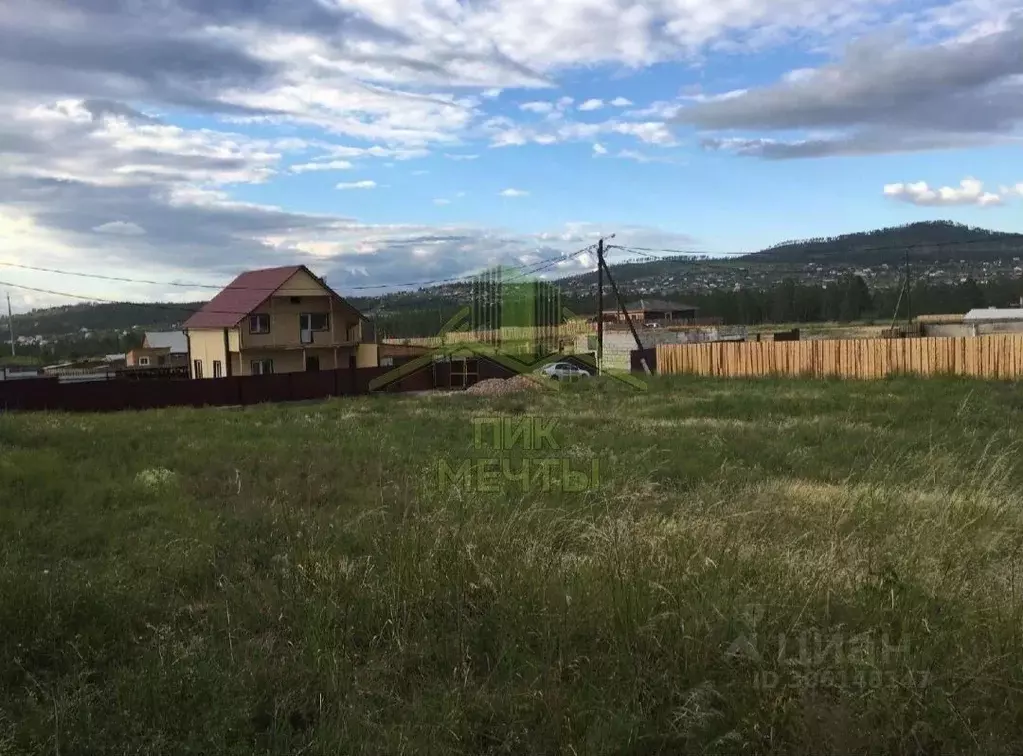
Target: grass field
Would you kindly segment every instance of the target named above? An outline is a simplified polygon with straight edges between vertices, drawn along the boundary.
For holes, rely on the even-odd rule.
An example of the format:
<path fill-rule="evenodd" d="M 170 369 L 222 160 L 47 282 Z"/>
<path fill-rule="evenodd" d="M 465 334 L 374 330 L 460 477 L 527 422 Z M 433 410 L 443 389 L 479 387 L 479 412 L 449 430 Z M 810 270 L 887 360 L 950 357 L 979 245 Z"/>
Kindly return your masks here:
<path fill-rule="evenodd" d="M 0 418 L 0 754 L 681 754 L 1020 753 L 1023 748 L 1023 481 L 1023 393 L 1018 385 L 903 378 L 869 383 L 655 379 L 649 392 L 600 383 L 528 397 L 371 397 L 304 406 L 108 415 L 25 415 Z M 540 456 L 588 473 L 589 486 L 562 487 L 544 477 L 453 480 L 445 474 L 465 459 L 499 460 L 509 473 Z M 538 418 L 558 448 L 502 451 L 475 447 L 472 417 Z"/>

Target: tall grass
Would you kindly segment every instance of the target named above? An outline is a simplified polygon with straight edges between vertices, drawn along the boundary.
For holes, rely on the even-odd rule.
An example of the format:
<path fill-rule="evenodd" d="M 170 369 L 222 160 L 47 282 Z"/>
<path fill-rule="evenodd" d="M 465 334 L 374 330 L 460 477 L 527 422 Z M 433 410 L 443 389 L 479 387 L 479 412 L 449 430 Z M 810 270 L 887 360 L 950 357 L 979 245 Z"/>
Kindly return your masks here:
<path fill-rule="evenodd" d="M 0 753 L 292 754 L 1018 753 L 1023 747 L 1019 565 L 1023 537 L 1019 422 L 1023 406 L 1015 387 L 961 381 L 757 382 L 654 379 L 648 393 L 602 382 L 536 397 L 356 398 L 316 406 L 89 415 L 31 415 L 0 417 Z M 495 416 L 556 418 L 557 455 L 579 465 L 599 459 L 599 482 L 575 493 L 502 479 L 495 490 L 466 480 L 441 486 L 439 462 L 494 454 L 474 447 L 471 417 Z"/>

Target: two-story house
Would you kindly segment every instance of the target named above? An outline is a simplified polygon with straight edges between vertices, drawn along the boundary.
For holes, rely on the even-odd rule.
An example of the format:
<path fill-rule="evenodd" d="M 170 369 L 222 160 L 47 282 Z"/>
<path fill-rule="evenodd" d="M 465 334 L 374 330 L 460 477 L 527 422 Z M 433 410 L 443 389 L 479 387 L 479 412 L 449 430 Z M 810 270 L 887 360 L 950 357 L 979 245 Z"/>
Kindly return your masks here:
<path fill-rule="evenodd" d="M 187 337 L 191 378 L 209 378 L 376 366 L 376 349 L 371 334 L 364 334 L 365 317 L 303 265 L 243 272 L 183 325 Z"/>

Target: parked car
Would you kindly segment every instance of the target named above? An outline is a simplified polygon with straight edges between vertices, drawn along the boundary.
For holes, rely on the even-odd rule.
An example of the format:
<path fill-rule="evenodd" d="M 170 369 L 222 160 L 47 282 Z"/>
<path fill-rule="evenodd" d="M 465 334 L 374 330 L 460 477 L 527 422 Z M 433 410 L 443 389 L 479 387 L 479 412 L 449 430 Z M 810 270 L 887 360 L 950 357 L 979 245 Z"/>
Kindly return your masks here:
<path fill-rule="evenodd" d="M 570 363 L 564 362 L 555 362 L 547 365 L 540 369 L 538 373 L 554 380 L 568 380 L 584 378 L 590 378 L 591 374 L 584 369 Z"/>

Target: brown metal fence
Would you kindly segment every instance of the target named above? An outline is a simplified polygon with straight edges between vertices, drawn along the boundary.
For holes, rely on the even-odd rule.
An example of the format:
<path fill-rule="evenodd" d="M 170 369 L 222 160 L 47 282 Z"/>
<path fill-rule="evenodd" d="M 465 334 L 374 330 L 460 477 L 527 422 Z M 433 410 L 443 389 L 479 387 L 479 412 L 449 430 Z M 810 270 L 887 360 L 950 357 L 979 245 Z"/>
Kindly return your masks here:
<path fill-rule="evenodd" d="M 1010 380 L 1023 378 L 1023 334 L 953 338 L 867 339 L 721 343 L 657 346 L 657 371 L 662 374 L 690 374 L 723 377 L 791 376 L 875 379 L 895 374 L 954 375 Z"/>
<path fill-rule="evenodd" d="M 109 411 L 152 409 L 179 406 L 242 406 L 262 403 L 313 400 L 332 397 L 368 394 L 370 381 L 391 371 L 393 367 L 382 367 L 225 378 L 202 380 L 153 379 L 144 381 L 124 380 L 107 380 L 71 383 L 63 383 L 50 379 L 29 379 L 0 382 L 0 410 Z M 428 369 L 415 372 L 386 387 L 387 392 L 431 390 L 435 387 L 433 371 Z"/>

